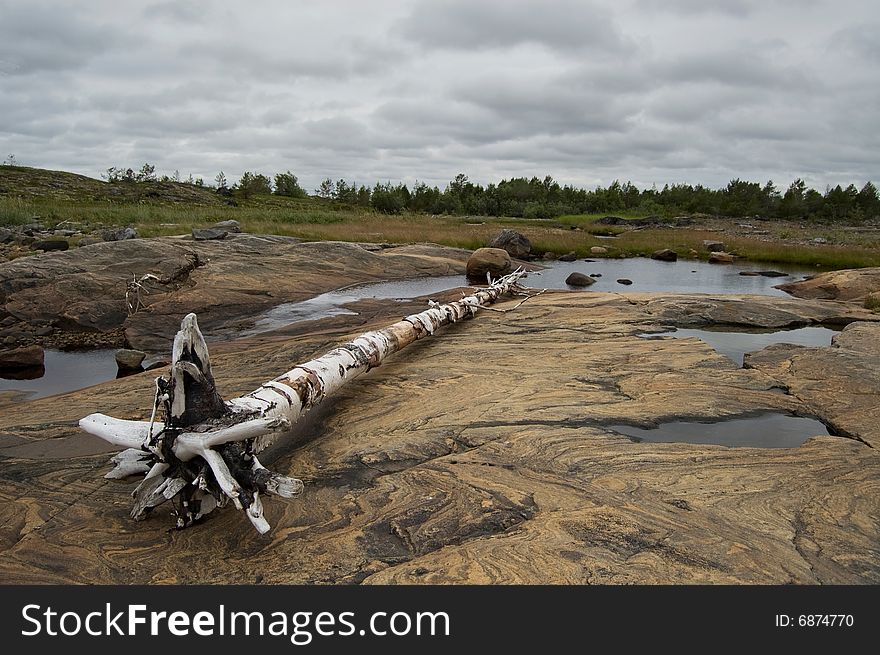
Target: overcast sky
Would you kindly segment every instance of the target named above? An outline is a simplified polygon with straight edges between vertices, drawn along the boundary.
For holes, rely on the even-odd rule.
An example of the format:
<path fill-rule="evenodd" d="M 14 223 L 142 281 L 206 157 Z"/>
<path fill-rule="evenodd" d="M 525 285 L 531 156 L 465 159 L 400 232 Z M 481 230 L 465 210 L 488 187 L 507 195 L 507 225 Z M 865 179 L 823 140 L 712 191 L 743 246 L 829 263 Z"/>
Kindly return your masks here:
<path fill-rule="evenodd" d="M 559 181 L 587 187 L 628 179 L 640 186 L 678 182 L 723 186 L 733 177 L 759 181 L 774 180 L 783 190 L 795 176 L 822 190 L 826 184 L 880 182 L 880 4 L 875 0 L 619 0 L 600 2 L 565 0 L 436 0 L 337 2 L 248 1 L 220 2 L 173 0 L 167 2 L 0 0 L 0 158 L 11 152 L 21 164 L 99 175 L 109 167 L 155 163 L 158 172 L 200 175 L 211 181 L 220 169 L 233 181 L 246 169 L 268 174 L 291 169 L 310 190 L 325 176 L 362 182 L 423 180 L 443 187 L 458 171 L 481 183 L 512 176 L 552 175 Z"/>

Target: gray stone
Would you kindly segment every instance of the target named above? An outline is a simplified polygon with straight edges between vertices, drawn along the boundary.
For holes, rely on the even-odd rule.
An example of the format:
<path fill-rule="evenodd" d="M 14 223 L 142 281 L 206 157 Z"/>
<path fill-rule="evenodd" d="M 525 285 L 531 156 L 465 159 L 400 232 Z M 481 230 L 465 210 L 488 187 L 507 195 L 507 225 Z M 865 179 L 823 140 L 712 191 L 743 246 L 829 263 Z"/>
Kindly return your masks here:
<path fill-rule="evenodd" d="M 213 228 L 224 229 L 231 233 L 240 233 L 241 231 L 240 225 L 239 221 L 230 219 L 214 223 L 211 227 Z"/>
<path fill-rule="evenodd" d="M 198 241 L 215 240 L 220 240 L 225 239 L 229 232 L 227 229 L 210 227 L 208 228 L 192 228 L 192 235 L 193 239 Z"/>
<path fill-rule="evenodd" d="M 12 243 L 15 239 L 15 235 L 13 231 L 4 228 L 0 228 L 0 244 L 8 244 Z"/>
<path fill-rule="evenodd" d="M 718 252 L 712 251 L 708 259 L 709 263 L 725 264 L 734 262 L 735 258 L 732 254 L 727 253 L 723 252 Z"/>
<path fill-rule="evenodd" d="M 576 254 L 573 250 L 568 253 L 564 254 L 560 256 L 558 260 L 562 262 L 574 262 L 577 258 Z"/>
<path fill-rule="evenodd" d="M 121 349 L 115 353 L 115 358 L 117 365 L 120 370 L 139 370 L 146 355 L 143 351 L 127 349 Z"/>
<path fill-rule="evenodd" d="M 42 240 L 35 240 L 30 246 L 33 250 L 54 251 L 64 251 L 69 249 L 69 242 L 65 239 L 44 239 Z"/>
<path fill-rule="evenodd" d="M 133 227 L 124 227 L 123 228 L 111 229 L 103 231 L 101 235 L 104 241 L 121 241 L 138 238 L 138 233 Z"/>
<path fill-rule="evenodd" d="M 677 261 L 678 256 L 676 252 L 673 250 L 667 248 L 665 249 L 658 250 L 652 253 L 651 259 L 668 262 L 673 262 Z"/>
<path fill-rule="evenodd" d="M 524 259 L 530 256 L 531 250 L 531 245 L 529 239 L 520 233 L 510 229 L 504 229 L 487 244 L 487 248 L 497 248 L 505 250 L 512 258 Z"/>
<path fill-rule="evenodd" d="M 725 247 L 725 243 L 715 240 L 704 240 L 703 245 L 706 250 L 710 252 L 720 252 L 724 251 Z"/>
<path fill-rule="evenodd" d="M 586 287 L 594 284 L 596 280 L 591 277 L 579 272 L 573 272 L 566 278 L 565 283 L 570 286 L 579 287 Z"/>

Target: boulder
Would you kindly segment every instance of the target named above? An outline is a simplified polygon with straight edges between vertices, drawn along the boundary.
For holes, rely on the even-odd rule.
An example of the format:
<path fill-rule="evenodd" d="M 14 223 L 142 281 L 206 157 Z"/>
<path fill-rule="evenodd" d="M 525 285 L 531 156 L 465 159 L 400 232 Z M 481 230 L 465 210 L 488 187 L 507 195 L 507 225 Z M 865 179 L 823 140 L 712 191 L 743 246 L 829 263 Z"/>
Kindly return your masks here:
<path fill-rule="evenodd" d="M 880 266 L 871 268 L 838 270 L 820 274 L 805 280 L 783 284 L 775 287 L 799 298 L 814 299 L 843 300 L 843 301 L 863 299 L 869 294 L 880 290 Z"/>
<path fill-rule="evenodd" d="M 241 231 L 240 224 L 238 220 L 226 220 L 217 222 L 212 225 L 211 228 L 224 229 L 231 233 L 240 233 Z"/>
<path fill-rule="evenodd" d="M 579 272 L 573 272 L 566 278 L 565 283 L 570 286 L 579 287 L 586 287 L 595 283 L 595 279 Z"/>
<path fill-rule="evenodd" d="M 37 345 L 28 346 L 6 350 L 0 350 L 0 371 L 15 371 L 25 369 L 38 368 L 44 366 L 44 352 L 43 348 Z"/>
<path fill-rule="evenodd" d="M 69 249 L 69 242 L 65 239 L 45 239 L 41 240 L 36 240 L 30 244 L 31 249 L 35 250 L 52 251 L 64 251 Z"/>
<path fill-rule="evenodd" d="M 225 239 L 229 232 L 226 228 L 209 227 L 207 228 L 192 228 L 192 238 L 197 241 L 216 240 L 220 240 Z"/>
<path fill-rule="evenodd" d="M 623 285 L 631 285 L 633 284 L 632 280 L 625 278 L 621 278 L 616 280 L 617 283 Z"/>
<path fill-rule="evenodd" d="M 468 278 L 477 281 L 484 282 L 488 273 L 495 277 L 503 275 L 511 271 L 511 257 L 507 251 L 499 248 L 480 248 L 474 252 L 468 260 L 466 267 L 466 273 Z"/>
<path fill-rule="evenodd" d="M 606 254 L 608 253 L 608 249 L 604 247 L 598 246 L 593 246 L 590 250 L 591 254 L 596 255 Z"/>
<path fill-rule="evenodd" d="M 577 258 L 575 251 L 571 251 L 558 257 L 558 261 L 565 262 L 574 262 Z"/>
<path fill-rule="evenodd" d="M 722 252 L 717 252 L 713 251 L 710 254 L 708 259 L 709 263 L 725 264 L 729 263 L 733 263 L 735 259 L 734 255 L 728 253 Z"/>
<path fill-rule="evenodd" d="M 104 241 L 123 241 L 138 238 L 138 233 L 133 227 L 123 227 L 121 228 L 111 229 L 103 231 L 101 235 Z"/>
<path fill-rule="evenodd" d="M 123 371 L 140 370 L 142 363 L 146 356 L 146 353 L 142 351 L 129 349 L 121 349 L 116 352 L 115 357 L 118 369 Z"/>
<path fill-rule="evenodd" d="M 520 233 L 510 229 L 504 229 L 489 242 L 486 247 L 491 248 L 504 249 L 512 258 L 523 259 L 528 258 L 531 252 L 531 245 L 529 239 Z"/>
<path fill-rule="evenodd" d="M 651 254 L 651 259 L 668 262 L 673 262 L 677 261 L 678 255 L 675 251 L 667 248 L 665 249 L 657 250 Z"/>
<path fill-rule="evenodd" d="M 715 240 L 704 240 L 703 245 L 706 250 L 710 252 L 723 252 L 725 248 L 725 243 Z"/>

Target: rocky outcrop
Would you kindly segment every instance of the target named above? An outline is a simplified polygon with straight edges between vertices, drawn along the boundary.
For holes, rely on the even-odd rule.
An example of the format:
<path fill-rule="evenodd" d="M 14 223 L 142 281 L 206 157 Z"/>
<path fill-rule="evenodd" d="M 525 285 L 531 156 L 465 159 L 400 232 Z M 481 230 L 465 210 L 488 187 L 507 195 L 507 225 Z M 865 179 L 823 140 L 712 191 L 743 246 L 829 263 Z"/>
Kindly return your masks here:
<path fill-rule="evenodd" d="M 463 274 L 468 251 L 428 245 L 394 247 L 371 252 L 355 244 L 336 242 L 303 243 L 288 237 L 239 235 L 232 240 L 197 242 L 170 237 L 128 240 L 96 244 L 85 248 L 0 263 L 0 309 L 22 325 L 49 324 L 59 332 L 114 334 L 123 329 L 129 344 L 138 350 L 165 351 L 182 317 L 190 311 L 198 312 L 201 328 L 214 335 L 232 334 L 253 324 L 254 316 L 278 304 L 305 299 L 352 283 L 417 276 Z M 129 317 L 125 299 L 127 285 L 149 272 L 159 278 L 145 282 L 141 297 L 145 307 Z"/>
<path fill-rule="evenodd" d="M 522 234 L 510 229 L 504 229 L 487 244 L 486 248 L 496 248 L 505 250 L 512 258 L 519 259 L 528 259 L 531 253 L 531 244 L 528 238 Z"/>
<path fill-rule="evenodd" d="M 473 253 L 469 258 L 466 265 L 466 273 L 468 278 L 473 281 L 480 282 L 485 282 L 487 278 L 487 274 L 491 274 L 494 277 L 498 277 L 511 271 L 511 257 L 507 251 L 499 248 L 480 248 Z"/>
<path fill-rule="evenodd" d="M 858 269 L 848 269 L 823 273 L 806 280 L 780 285 L 776 287 L 796 297 L 812 299 L 823 299 L 849 301 L 862 299 L 872 292 L 880 291 L 880 267 Z"/>
<path fill-rule="evenodd" d="M 132 523 L 128 514 L 132 484 L 104 480 L 107 445 L 89 440 L 72 422 L 96 409 L 128 418 L 148 419 L 155 391 L 150 375 L 129 377 L 64 396 L 5 406 L 0 414 L 0 476 L 4 498 L 0 511 L 0 576 L 23 583 L 252 583 L 257 575 L 266 583 L 298 583 L 833 584 L 880 584 L 880 463 L 877 418 L 877 317 L 853 305 L 750 296 L 710 297 L 548 292 L 505 314 L 488 311 L 400 353 L 344 389 L 297 428 L 285 446 L 260 456 L 265 465 L 305 479 L 305 493 L 290 503 L 266 501 L 266 514 L 276 530 L 264 540 L 234 510 L 212 516 L 197 528 L 168 534 L 164 518 Z M 373 303 L 355 316 L 338 316 L 299 330 L 212 347 L 214 374 L 227 398 L 250 391 L 270 376 L 365 331 L 424 308 L 424 302 Z M 736 448 L 680 443 L 636 443 L 606 427 L 618 423 L 646 426 L 670 419 L 715 421 L 769 411 L 818 416 L 849 437 L 816 436 L 797 448 Z M 731 322 L 816 321 L 857 322 L 840 334 L 832 347 L 794 350 L 751 360 L 754 368 L 742 369 L 698 339 L 645 340 L 639 334 L 711 320 L 718 311 Z"/>

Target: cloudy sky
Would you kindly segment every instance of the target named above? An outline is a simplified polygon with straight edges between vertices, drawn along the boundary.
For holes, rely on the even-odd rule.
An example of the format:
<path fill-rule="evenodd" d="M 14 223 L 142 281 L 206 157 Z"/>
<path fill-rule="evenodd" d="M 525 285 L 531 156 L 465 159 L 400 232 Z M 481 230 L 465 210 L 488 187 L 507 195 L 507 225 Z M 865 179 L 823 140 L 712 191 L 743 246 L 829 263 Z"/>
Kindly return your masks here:
<path fill-rule="evenodd" d="M 460 171 L 483 183 L 517 175 L 552 175 L 560 181 L 588 187 L 621 179 L 644 185 L 683 182 L 722 186 L 733 177 L 774 182 L 784 189 L 795 176 L 822 190 L 826 184 L 880 182 L 880 4 L 873 0 L 580 0 L 248 1 L 82 1 L 0 0 L 0 157 L 13 152 L 19 163 L 97 175 L 109 167 L 155 162 L 158 172 L 200 175 L 211 181 L 220 169 L 233 181 L 246 169 L 269 174 L 290 168 L 309 189 L 325 176 L 362 182 L 423 180 L 442 186 Z"/>

